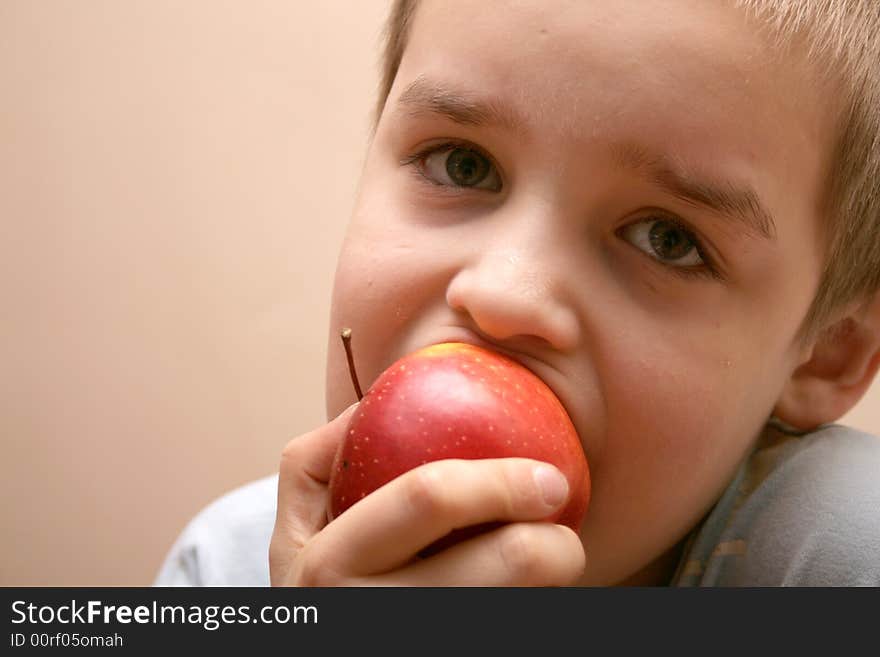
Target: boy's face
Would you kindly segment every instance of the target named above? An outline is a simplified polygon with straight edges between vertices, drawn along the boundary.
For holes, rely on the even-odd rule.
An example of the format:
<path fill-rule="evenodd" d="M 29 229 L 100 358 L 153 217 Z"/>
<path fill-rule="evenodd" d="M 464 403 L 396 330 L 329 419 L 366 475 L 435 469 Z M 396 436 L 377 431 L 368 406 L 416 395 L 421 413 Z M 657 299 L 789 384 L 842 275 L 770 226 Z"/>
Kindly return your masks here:
<path fill-rule="evenodd" d="M 405 54 L 369 152 L 358 198 L 336 274 L 330 331 L 327 389 L 328 413 L 334 416 L 354 400 L 338 330 L 351 326 L 359 376 L 365 388 L 398 357 L 432 343 L 461 340 L 487 344 L 525 363 L 557 393 L 577 427 L 592 471 L 593 499 L 581 532 L 588 560 L 583 583 L 645 582 L 669 577 L 676 546 L 711 507 L 767 420 L 789 375 L 804 356 L 795 336 L 818 283 L 822 261 L 820 207 L 832 122 L 805 67 L 796 60 L 773 61 L 756 29 L 725 3 L 699 0 L 491 2 L 425 0 L 418 7 Z"/>

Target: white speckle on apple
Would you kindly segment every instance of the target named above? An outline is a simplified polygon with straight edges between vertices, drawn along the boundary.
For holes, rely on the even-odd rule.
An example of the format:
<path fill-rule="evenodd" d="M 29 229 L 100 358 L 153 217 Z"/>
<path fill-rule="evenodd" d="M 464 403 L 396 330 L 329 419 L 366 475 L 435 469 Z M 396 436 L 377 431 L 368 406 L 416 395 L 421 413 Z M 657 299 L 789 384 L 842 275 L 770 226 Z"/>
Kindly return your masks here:
<path fill-rule="evenodd" d="M 428 453 L 432 453 L 432 451 L 433 451 L 431 447 L 427 447 L 426 450 Z"/>
<path fill-rule="evenodd" d="M 460 435 L 460 440 L 464 442 L 465 441 L 467 440 L 467 436 L 463 435 L 461 437 Z"/>
<path fill-rule="evenodd" d="M 383 399 L 382 395 L 378 395 L 378 400 L 382 400 Z"/>
<path fill-rule="evenodd" d="M 370 441 L 370 437 L 368 436 L 364 436 L 363 439 L 364 442 L 368 442 Z"/>
<path fill-rule="evenodd" d="M 355 431 L 353 428 L 352 430 L 350 430 L 349 434 L 352 435 L 356 432 Z"/>
<path fill-rule="evenodd" d="M 373 461 L 374 464 L 378 464 L 379 462 L 380 461 L 376 458 L 374 458 Z"/>
<path fill-rule="evenodd" d="M 489 425 L 488 428 L 489 431 L 494 431 L 494 425 Z"/>
<path fill-rule="evenodd" d="M 402 421 L 402 418 L 399 414 L 397 417 L 396 415 L 396 419 L 398 422 Z"/>

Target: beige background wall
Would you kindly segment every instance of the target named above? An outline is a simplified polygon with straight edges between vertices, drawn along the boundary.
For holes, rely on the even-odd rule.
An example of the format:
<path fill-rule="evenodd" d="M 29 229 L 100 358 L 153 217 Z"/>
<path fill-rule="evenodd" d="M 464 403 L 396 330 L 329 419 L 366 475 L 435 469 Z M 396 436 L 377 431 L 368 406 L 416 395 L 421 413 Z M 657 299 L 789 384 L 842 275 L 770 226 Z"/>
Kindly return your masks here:
<path fill-rule="evenodd" d="M 288 439 L 322 422 L 326 325 L 333 269 L 360 168 L 377 79 L 378 38 L 387 0 L 343 1 L 4 0 L 0 5 L 0 435 L 2 439 L 0 585 L 149 585 L 171 541 L 194 512 L 225 490 L 274 471 L 280 449 Z M 880 384 L 847 419 L 866 429 L 880 433 Z"/>

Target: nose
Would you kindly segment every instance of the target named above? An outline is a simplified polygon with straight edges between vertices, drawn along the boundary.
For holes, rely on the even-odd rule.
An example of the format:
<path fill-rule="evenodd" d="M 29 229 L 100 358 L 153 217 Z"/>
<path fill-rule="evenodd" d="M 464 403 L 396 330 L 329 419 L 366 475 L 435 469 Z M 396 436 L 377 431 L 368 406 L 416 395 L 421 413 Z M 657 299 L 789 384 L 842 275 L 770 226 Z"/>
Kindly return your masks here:
<path fill-rule="evenodd" d="M 579 325 L 576 313 L 564 299 L 564 286 L 558 264 L 550 255 L 533 246 L 508 244 L 482 250 L 454 275 L 446 290 L 446 303 L 454 310 L 468 315 L 478 330 L 488 338 L 496 341 L 527 340 L 542 342 L 559 351 L 570 351 L 579 341 Z"/>

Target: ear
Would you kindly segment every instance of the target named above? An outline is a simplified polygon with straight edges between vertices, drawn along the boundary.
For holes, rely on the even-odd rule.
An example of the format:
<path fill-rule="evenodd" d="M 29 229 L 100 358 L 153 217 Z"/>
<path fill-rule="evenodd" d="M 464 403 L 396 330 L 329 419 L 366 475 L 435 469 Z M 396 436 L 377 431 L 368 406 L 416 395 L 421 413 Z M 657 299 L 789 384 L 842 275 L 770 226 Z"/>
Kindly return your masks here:
<path fill-rule="evenodd" d="M 837 420 L 852 408 L 869 388 L 880 366 L 880 294 L 876 294 L 869 302 L 862 304 L 829 326 L 805 349 L 803 358 L 790 377 L 774 410 L 774 416 L 786 424 L 801 430 L 807 430 Z"/>

